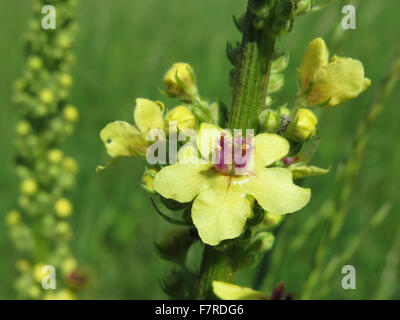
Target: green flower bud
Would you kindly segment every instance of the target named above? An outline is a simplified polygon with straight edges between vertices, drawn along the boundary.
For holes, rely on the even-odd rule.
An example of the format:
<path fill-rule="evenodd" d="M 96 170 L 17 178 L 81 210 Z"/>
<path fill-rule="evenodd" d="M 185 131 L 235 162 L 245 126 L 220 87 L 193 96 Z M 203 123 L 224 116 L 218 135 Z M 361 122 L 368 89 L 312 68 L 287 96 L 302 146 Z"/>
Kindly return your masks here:
<path fill-rule="evenodd" d="M 311 0 L 301 0 L 296 2 L 296 15 L 300 15 L 306 13 L 310 7 L 311 3 Z"/>
<path fill-rule="evenodd" d="M 16 127 L 16 131 L 18 135 L 23 136 L 27 136 L 31 130 L 31 126 L 29 122 L 25 121 L 20 121 L 17 125 Z"/>
<path fill-rule="evenodd" d="M 268 230 L 273 229 L 280 225 L 280 224 L 283 220 L 285 216 L 283 215 L 266 212 L 263 220 L 262 225 L 263 228 Z"/>
<path fill-rule="evenodd" d="M 271 67 L 271 73 L 274 74 L 283 72 L 287 67 L 289 62 L 289 58 L 288 57 L 283 55 L 273 61 Z"/>
<path fill-rule="evenodd" d="M 20 273 L 26 272 L 30 270 L 31 266 L 29 261 L 25 259 L 21 259 L 16 261 L 15 268 L 18 270 L 16 271 L 22 272 Z"/>
<path fill-rule="evenodd" d="M 37 56 L 32 56 L 28 58 L 28 64 L 29 68 L 35 71 L 37 71 L 41 69 L 43 65 L 43 62 L 41 58 Z"/>
<path fill-rule="evenodd" d="M 280 121 L 278 113 L 270 109 L 266 109 L 261 112 L 261 113 L 259 117 L 259 122 L 262 128 L 263 128 L 268 132 L 273 133 L 271 132 L 276 132 L 279 126 Z"/>
<path fill-rule="evenodd" d="M 179 265 L 183 265 L 186 258 L 187 252 L 191 245 L 195 240 L 190 233 L 190 229 L 181 229 L 167 232 L 164 236 L 162 240 L 156 243 L 156 247 L 160 256 L 164 259 L 170 261 Z"/>
<path fill-rule="evenodd" d="M 65 34 L 60 34 L 57 39 L 57 45 L 61 47 L 63 49 L 67 49 L 71 47 L 72 42 L 69 36 Z"/>
<path fill-rule="evenodd" d="M 249 246 L 248 250 L 260 253 L 263 253 L 268 251 L 272 249 L 273 245 L 274 245 L 275 239 L 274 235 L 270 232 L 260 232 L 254 237 L 249 245 Z"/>
<path fill-rule="evenodd" d="M 72 237 L 72 230 L 70 226 L 67 222 L 63 221 L 56 223 L 56 231 L 62 238 L 66 240 L 70 240 Z"/>
<path fill-rule="evenodd" d="M 11 210 L 6 216 L 6 221 L 7 225 L 12 226 L 10 227 L 18 225 L 21 221 L 21 216 L 20 212 L 16 210 Z"/>
<path fill-rule="evenodd" d="M 277 74 L 271 74 L 268 86 L 268 94 L 272 94 L 277 92 L 283 88 L 284 84 L 284 78 L 283 74 L 279 74 L 279 73 Z"/>
<path fill-rule="evenodd" d="M 63 168 L 70 173 L 75 174 L 79 171 L 79 167 L 78 164 L 75 159 L 74 159 L 70 157 L 66 157 L 63 162 Z"/>

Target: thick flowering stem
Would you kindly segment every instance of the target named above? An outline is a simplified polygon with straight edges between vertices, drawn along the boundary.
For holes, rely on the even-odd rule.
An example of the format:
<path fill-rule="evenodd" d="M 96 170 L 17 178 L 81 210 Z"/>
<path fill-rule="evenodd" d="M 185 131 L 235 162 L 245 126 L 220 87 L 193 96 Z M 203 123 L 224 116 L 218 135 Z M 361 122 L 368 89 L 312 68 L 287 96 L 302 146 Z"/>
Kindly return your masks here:
<path fill-rule="evenodd" d="M 251 10 L 251 0 L 249 3 L 242 30 L 243 35 L 240 58 L 234 81 L 233 96 L 233 100 L 228 121 L 228 125 L 231 130 L 236 129 L 252 129 L 257 130 L 259 115 L 265 106 L 265 102 L 267 95 L 269 77 L 273 54 L 276 35 L 267 28 L 255 29 L 255 17 Z M 227 253 L 223 251 L 217 251 L 211 247 L 205 245 L 196 298 L 201 299 L 213 298 L 212 289 L 212 284 L 213 280 L 221 280 L 227 282 L 233 282 L 236 271 L 235 265 Z"/>
<path fill-rule="evenodd" d="M 256 30 L 253 25 L 253 14 L 248 9 L 246 16 L 241 47 L 241 51 L 240 64 L 235 76 L 233 94 L 233 103 L 230 112 L 228 125 L 230 129 L 257 129 L 258 122 L 257 120 L 259 115 L 265 106 L 265 102 L 267 95 L 268 85 L 275 40 L 275 36 L 266 29 Z"/>
<path fill-rule="evenodd" d="M 235 275 L 235 271 L 230 257 L 222 252 L 216 250 L 212 247 L 206 245 L 204 248 L 202 263 L 200 272 L 200 276 L 198 284 L 195 299 L 212 299 L 214 296 L 212 290 L 212 281 L 217 280 L 228 282 L 233 282 Z"/>

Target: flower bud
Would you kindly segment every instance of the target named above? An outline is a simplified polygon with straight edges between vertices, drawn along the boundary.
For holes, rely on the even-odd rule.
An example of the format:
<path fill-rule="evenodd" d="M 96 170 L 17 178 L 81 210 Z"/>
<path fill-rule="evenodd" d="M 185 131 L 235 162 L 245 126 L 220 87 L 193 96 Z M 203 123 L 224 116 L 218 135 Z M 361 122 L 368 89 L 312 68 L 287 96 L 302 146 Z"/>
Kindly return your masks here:
<path fill-rule="evenodd" d="M 74 123 L 79 119 L 79 112 L 75 107 L 71 105 L 66 105 L 63 112 L 64 119 L 69 122 Z"/>
<path fill-rule="evenodd" d="M 67 222 L 63 221 L 56 223 L 56 230 L 57 234 L 61 236 L 64 239 L 68 240 L 72 238 L 72 230 L 70 226 Z"/>
<path fill-rule="evenodd" d="M 65 218 L 70 216 L 72 214 L 73 210 L 73 206 L 71 202 L 67 199 L 66 198 L 62 198 L 58 200 L 57 200 L 55 204 L 55 211 L 57 215 L 61 218 Z"/>
<path fill-rule="evenodd" d="M 298 141 L 305 141 L 315 134 L 316 130 L 316 126 L 318 121 L 314 113 L 310 109 L 300 108 L 297 114 L 290 125 L 288 131 L 291 138 Z"/>
<path fill-rule="evenodd" d="M 273 247 L 275 240 L 275 239 L 274 235 L 270 232 L 261 232 L 257 234 L 249 245 L 249 250 L 257 252 L 262 253 L 269 251 Z"/>
<path fill-rule="evenodd" d="M 19 79 L 14 82 L 14 87 L 15 91 L 19 92 L 24 90 L 27 84 L 25 80 L 23 79 Z"/>
<path fill-rule="evenodd" d="M 63 263 L 61 267 L 63 275 L 67 275 L 75 270 L 76 270 L 77 266 L 78 265 L 76 260 L 72 257 L 68 257 Z"/>
<path fill-rule="evenodd" d="M 17 124 L 16 129 L 16 131 L 18 135 L 22 136 L 26 136 L 30 131 L 31 130 L 31 126 L 29 122 L 25 121 L 21 121 Z"/>
<path fill-rule="evenodd" d="M 266 212 L 262 223 L 262 227 L 268 230 L 274 229 L 276 227 L 280 225 L 280 224 L 283 220 L 285 216 L 280 214 L 276 214 L 268 212 Z"/>
<path fill-rule="evenodd" d="M 72 85 L 73 80 L 71 75 L 66 73 L 59 75 L 58 80 L 62 87 L 66 88 L 70 88 Z"/>
<path fill-rule="evenodd" d="M 37 299 L 40 295 L 41 291 L 39 287 L 37 285 L 33 285 L 29 287 L 28 292 L 28 296 L 32 299 Z"/>
<path fill-rule="evenodd" d="M 35 71 L 40 70 L 42 68 L 43 64 L 43 62 L 41 58 L 37 56 L 30 56 L 28 60 L 28 64 L 29 68 Z"/>
<path fill-rule="evenodd" d="M 75 300 L 76 298 L 76 297 L 75 293 L 68 289 L 63 289 L 58 292 L 49 292 L 44 296 L 44 300 Z"/>
<path fill-rule="evenodd" d="M 261 112 L 261 113 L 259 117 L 259 122 L 262 128 L 264 128 L 266 131 L 271 133 L 276 131 L 278 129 L 280 121 L 279 116 L 276 112 L 270 109 L 266 109 Z"/>
<path fill-rule="evenodd" d="M 63 158 L 63 152 L 61 150 L 57 149 L 53 149 L 48 152 L 47 157 L 50 163 L 57 164 L 61 162 Z"/>
<path fill-rule="evenodd" d="M 164 83 L 166 87 L 166 93 L 173 97 L 179 97 L 185 100 L 193 100 L 194 97 L 198 95 L 198 90 L 196 85 L 194 72 L 192 68 L 189 64 L 185 63 L 175 63 L 167 72 L 164 77 Z"/>
<path fill-rule="evenodd" d="M 156 244 L 156 247 L 160 256 L 164 259 L 176 263 L 181 266 L 185 260 L 187 252 L 190 246 L 195 240 L 191 235 L 189 229 L 181 229 L 167 232 L 164 236 L 163 239 Z"/>
<path fill-rule="evenodd" d="M 296 2 L 296 15 L 299 15 L 303 14 L 310 8 L 311 0 L 301 0 Z"/>
<path fill-rule="evenodd" d="M 6 217 L 6 221 L 7 225 L 11 226 L 15 226 L 19 224 L 21 221 L 21 216 L 20 212 L 16 210 L 13 210 L 9 212 Z"/>
<path fill-rule="evenodd" d="M 48 89 L 43 89 L 40 93 L 40 101 L 43 103 L 47 105 L 53 103 L 55 99 L 54 95 L 52 91 Z"/>
<path fill-rule="evenodd" d="M 29 178 L 24 180 L 23 180 L 20 186 L 20 189 L 23 194 L 30 196 L 34 195 L 37 192 L 38 188 L 37 182 L 33 179 Z"/>
<path fill-rule="evenodd" d="M 171 110 L 166 114 L 165 119 L 168 124 L 171 122 L 176 122 L 176 124 L 179 130 L 189 129 L 193 129 L 195 126 L 195 117 L 188 107 L 184 106 L 177 106 Z"/>
<path fill-rule="evenodd" d="M 22 273 L 22 272 L 26 272 L 29 271 L 30 267 L 30 262 L 28 260 L 24 259 L 21 259 L 16 261 L 15 267 L 17 270 L 18 271 Z"/>
<path fill-rule="evenodd" d="M 42 272 L 44 266 L 46 265 L 43 263 L 37 263 L 33 268 L 33 277 L 36 282 L 41 282 L 43 278 L 43 277 L 47 274 Z"/>
<path fill-rule="evenodd" d="M 277 92 L 281 90 L 283 88 L 284 84 L 284 78 L 283 74 L 279 74 L 271 74 L 268 86 L 268 94 L 272 94 Z"/>
<path fill-rule="evenodd" d="M 70 157 L 66 157 L 63 162 L 63 165 L 64 169 L 70 173 L 75 174 L 79 171 L 79 167 L 78 164 L 75 159 L 74 159 Z"/>
<path fill-rule="evenodd" d="M 282 72 L 287 68 L 289 61 L 288 57 L 283 55 L 278 58 L 274 60 L 273 61 L 271 67 L 271 73 L 278 73 Z"/>
<path fill-rule="evenodd" d="M 65 34 L 60 34 L 57 39 L 57 45 L 59 46 L 63 49 L 68 49 L 71 45 L 71 40 L 69 36 Z"/>
<path fill-rule="evenodd" d="M 142 186 L 146 191 L 150 193 L 154 193 L 155 192 L 154 185 L 154 180 L 156 173 L 157 175 L 157 170 L 153 169 L 146 169 L 143 175 L 142 180 Z"/>

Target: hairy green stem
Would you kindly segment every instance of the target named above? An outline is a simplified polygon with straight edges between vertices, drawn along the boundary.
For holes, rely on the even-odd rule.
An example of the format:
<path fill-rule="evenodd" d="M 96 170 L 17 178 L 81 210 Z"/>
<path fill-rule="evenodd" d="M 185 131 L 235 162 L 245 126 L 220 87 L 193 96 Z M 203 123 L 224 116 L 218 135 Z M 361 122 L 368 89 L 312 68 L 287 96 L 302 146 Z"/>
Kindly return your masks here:
<path fill-rule="evenodd" d="M 269 33 L 267 29 L 255 29 L 253 23 L 254 16 L 248 7 L 242 31 L 243 35 L 240 59 L 234 82 L 232 107 L 229 114 L 228 125 L 231 130 L 236 129 L 252 129 L 257 130 L 258 124 L 258 116 L 265 106 L 265 102 L 267 94 L 270 70 L 272 61 L 275 41 L 275 36 Z M 226 251 L 218 251 L 209 246 L 205 246 L 203 256 L 198 285 L 196 295 L 196 299 L 212 299 L 214 296 L 212 292 L 212 284 L 213 280 L 219 280 L 227 282 L 233 282 L 235 274 L 237 270 Z"/>
<path fill-rule="evenodd" d="M 275 41 L 275 36 L 271 34 L 266 29 L 258 30 L 253 27 L 253 18 L 251 13 L 248 9 L 246 16 L 241 47 L 241 55 L 240 64 L 235 76 L 233 94 L 233 100 L 232 107 L 230 111 L 228 125 L 231 130 L 236 129 L 252 129 L 256 130 L 258 126 L 258 116 L 265 106 L 265 102 L 267 94 L 270 71 Z"/>
<path fill-rule="evenodd" d="M 215 250 L 213 247 L 205 245 L 203 255 L 199 279 L 195 299 L 210 299 L 214 298 L 212 290 L 212 280 L 218 280 L 228 282 L 233 282 L 235 275 L 236 271 L 229 256 L 223 252 Z"/>

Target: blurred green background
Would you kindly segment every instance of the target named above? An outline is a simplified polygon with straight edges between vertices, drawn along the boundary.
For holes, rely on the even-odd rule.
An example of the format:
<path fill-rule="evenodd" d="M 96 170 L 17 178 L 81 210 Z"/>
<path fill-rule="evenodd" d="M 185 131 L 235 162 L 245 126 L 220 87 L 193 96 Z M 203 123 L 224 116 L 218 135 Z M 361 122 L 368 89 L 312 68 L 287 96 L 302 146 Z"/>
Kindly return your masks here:
<path fill-rule="evenodd" d="M 74 47 L 77 59 L 73 74 L 75 80 L 70 101 L 80 109 L 81 117 L 74 134 L 65 145 L 65 151 L 79 160 L 81 169 L 75 190 L 71 196 L 76 208 L 73 219 L 74 232 L 73 247 L 79 262 L 91 271 L 90 285 L 84 293 L 84 298 L 137 299 L 167 298 L 157 282 L 172 267 L 156 255 L 153 244 L 170 227 L 156 215 L 139 184 L 144 166 L 144 162 L 128 159 L 100 175 L 95 172 L 96 165 L 106 163 L 108 159 L 98 134 L 106 123 L 117 119 L 132 121 L 132 110 L 135 98 L 164 99 L 168 107 L 173 107 L 175 102 L 162 97 L 158 90 L 162 85 L 162 75 L 174 61 L 191 62 L 196 72 L 201 94 L 215 100 L 221 98 L 225 103 L 230 103 L 230 88 L 228 84 L 229 63 L 225 55 L 226 41 L 241 40 L 232 22 L 232 15 L 243 13 L 247 2 L 243 0 L 162 1 L 112 0 L 83 0 L 78 7 L 79 35 Z M 338 108 L 324 113 L 320 123 L 321 142 L 312 163 L 326 167 L 332 164 L 332 170 L 329 175 L 305 181 L 313 190 L 312 202 L 303 211 L 289 216 L 279 236 L 272 260 L 272 267 L 261 287 L 269 293 L 277 282 L 284 281 L 290 291 L 300 294 L 310 270 L 310 256 L 316 245 L 318 229 L 307 235 L 307 240 L 300 250 L 290 253 L 288 248 L 296 235 L 302 232 L 306 221 L 315 214 L 324 201 L 333 195 L 336 170 L 339 162 L 346 156 L 357 125 L 373 99 L 399 45 L 399 22 L 400 2 L 396 0 L 362 0 L 357 11 L 357 29 L 345 31 L 341 44 L 334 53 L 359 59 L 363 62 L 367 75 L 372 81 L 372 86 L 358 98 Z M 382 285 L 381 276 L 389 250 L 399 229 L 399 210 L 400 152 L 398 146 L 400 92 L 397 88 L 387 105 L 386 109 L 373 128 L 348 219 L 342 232 L 328 254 L 332 255 L 342 252 L 381 205 L 390 200 L 394 206 L 384 223 L 368 234 L 359 250 L 346 264 L 355 265 L 357 272 L 357 290 L 342 290 L 340 284 L 342 276 L 339 268 L 332 279 L 333 289 L 326 298 L 371 299 Z M 23 43 L 31 11 L 31 2 L 27 0 L 9 1 L 2 0 L 0 14 L 0 243 L 0 298 L 14 298 L 13 281 L 16 274 L 14 263 L 17 255 L 9 239 L 3 215 L 15 206 L 18 188 L 13 166 L 13 145 L 14 127 L 18 117 L 11 101 L 12 83 L 21 75 L 24 64 Z M 278 43 L 278 49 L 290 53 L 290 64 L 286 72 L 286 86 L 278 96 L 281 102 L 293 103 L 296 92 L 298 66 L 308 43 L 317 36 L 324 36 L 327 41 L 332 30 L 342 19 L 341 6 L 350 2 L 337 1 L 341 5 L 333 5 L 321 12 L 298 18 L 294 32 Z M 241 272 L 238 279 L 239 284 L 251 285 L 255 275 L 255 268 Z M 388 298 L 400 298 L 400 281 L 397 277 Z"/>

